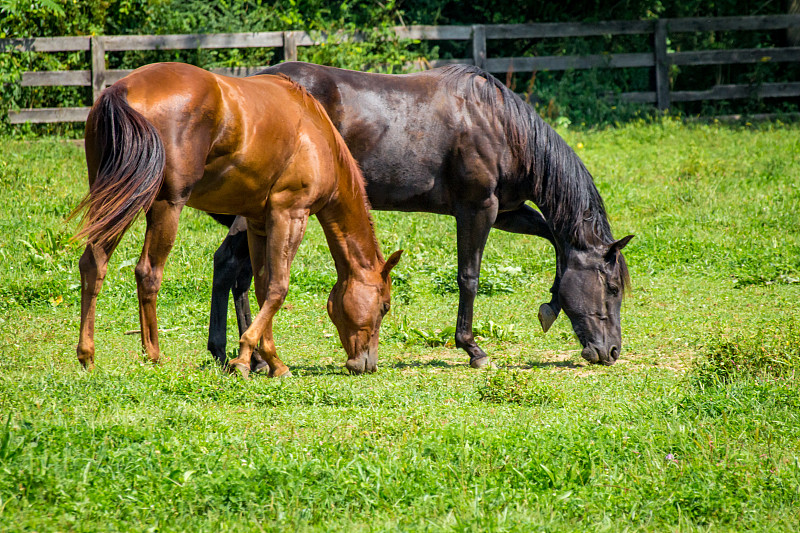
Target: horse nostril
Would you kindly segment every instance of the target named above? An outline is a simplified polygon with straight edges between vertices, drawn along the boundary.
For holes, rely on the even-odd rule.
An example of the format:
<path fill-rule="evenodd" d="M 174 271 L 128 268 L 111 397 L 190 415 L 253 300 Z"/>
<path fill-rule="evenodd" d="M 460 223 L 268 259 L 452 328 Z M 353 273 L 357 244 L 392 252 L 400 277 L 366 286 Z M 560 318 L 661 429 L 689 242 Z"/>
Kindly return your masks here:
<path fill-rule="evenodd" d="M 596 364 L 600 362 L 600 359 L 597 353 L 591 346 L 587 346 L 582 350 L 581 355 L 584 359 L 591 363 Z"/>
<path fill-rule="evenodd" d="M 620 351 L 618 347 L 616 346 L 612 346 L 609 351 L 609 355 L 612 361 L 616 361 L 620 355 Z"/>

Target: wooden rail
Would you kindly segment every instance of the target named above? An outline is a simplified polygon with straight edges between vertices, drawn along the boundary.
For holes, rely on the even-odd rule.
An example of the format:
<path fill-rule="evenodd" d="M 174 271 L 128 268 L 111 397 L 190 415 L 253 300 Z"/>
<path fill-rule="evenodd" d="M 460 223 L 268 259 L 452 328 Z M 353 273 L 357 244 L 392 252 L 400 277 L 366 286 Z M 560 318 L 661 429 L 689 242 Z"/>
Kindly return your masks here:
<path fill-rule="evenodd" d="M 667 47 L 669 33 L 727 31 L 761 31 L 800 28 L 800 15 L 773 15 L 734 17 L 667 19 L 639 21 L 612 21 L 588 23 L 544 23 L 505 25 L 441 26 L 394 27 L 394 34 L 401 39 L 471 41 L 472 58 L 435 60 L 425 63 L 434 67 L 457 63 L 475 64 L 494 73 L 603 68 L 649 68 L 654 70 L 654 86 L 652 91 L 623 93 L 615 96 L 624 102 L 653 103 L 660 109 L 667 109 L 672 102 L 724 99 L 790 97 L 800 96 L 800 83 L 794 82 L 753 85 L 719 85 L 694 91 L 670 91 L 668 74 L 670 65 L 714 65 L 800 61 L 800 47 L 788 47 L 670 52 Z M 313 35 L 300 31 L 248 33 L 173 35 L 59 37 L 0 40 L 0 54 L 14 51 L 35 52 L 87 52 L 91 60 L 91 70 L 44 72 L 24 72 L 21 86 L 90 86 L 95 100 L 103 88 L 129 74 L 131 70 L 111 70 L 106 68 L 106 53 L 139 50 L 208 49 L 233 48 L 281 48 L 285 60 L 297 60 L 297 47 L 318 45 L 327 42 L 340 42 L 344 39 L 363 41 L 362 35 L 348 36 Z M 603 54 L 576 56 L 487 57 L 487 40 L 522 39 L 539 39 L 632 34 L 649 35 L 652 45 L 650 52 Z M 39 108 L 8 112 L 11 123 L 84 121 L 88 113 L 89 107 L 72 108 Z M 234 76 L 250 75 L 265 67 L 211 68 L 212 72 Z"/>

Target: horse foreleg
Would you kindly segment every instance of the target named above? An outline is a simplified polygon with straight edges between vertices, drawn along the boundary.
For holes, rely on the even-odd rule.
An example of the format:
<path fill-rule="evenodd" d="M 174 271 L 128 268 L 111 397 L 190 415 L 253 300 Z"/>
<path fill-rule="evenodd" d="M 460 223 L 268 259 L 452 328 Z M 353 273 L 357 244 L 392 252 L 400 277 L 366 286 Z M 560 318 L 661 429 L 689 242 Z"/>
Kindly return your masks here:
<path fill-rule="evenodd" d="M 228 296 L 235 282 L 235 267 L 231 244 L 231 236 L 228 235 L 214 254 L 213 268 L 212 289 L 210 308 L 207 348 L 218 363 L 224 367 L 227 360 L 226 353 L 226 336 L 227 318 Z"/>
<path fill-rule="evenodd" d="M 308 215 L 304 210 L 288 210 L 274 209 L 265 228 L 248 220 L 248 239 L 252 266 L 254 273 L 256 294 L 260 309 L 251 325 L 240 338 L 240 356 L 229 362 L 229 367 L 245 376 L 249 373 L 252 355 L 260 339 L 260 350 L 269 368 L 269 377 L 287 377 L 291 375 L 288 367 L 278 358 L 273 338 L 272 323 L 274 316 L 285 300 L 288 290 L 291 263 L 296 253 L 305 231 Z"/>
<path fill-rule="evenodd" d="M 81 319 L 77 352 L 78 359 L 85 369 L 90 370 L 94 369 L 94 356 L 95 352 L 94 335 L 97 297 L 101 289 L 107 270 L 108 261 L 116 244 L 109 244 L 105 247 L 89 242 L 79 262 L 79 267 L 81 275 Z"/>
<path fill-rule="evenodd" d="M 140 259 L 135 269 L 141 329 L 141 339 L 143 348 L 149 359 L 154 363 L 158 361 L 160 356 L 160 351 L 158 339 L 158 328 L 156 311 L 157 295 L 161 285 L 164 267 L 175 240 L 180 215 L 183 205 L 171 203 L 164 200 L 157 200 L 148 212 L 146 218 L 147 223 L 143 248 Z"/>
<path fill-rule="evenodd" d="M 242 246 L 247 247 L 246 231 L 236 233 L 229 233 L 214 254 L 212 290 L 209 325 L 209 332 L 207 348 L 219 363 L 221 365 L 226 364 L 226 335 L 228 296 L 237 283 L 238 261 L 236 256 L 238 247 Z M 249 327 L 249 323 L 243 327 Z M 239 325 L 241 331 L 242 324 Z"/>
<path fill-rule="evenodd" d="M 550 302 L 542 304 L 539 310 L 538 317 L 543 330 L 547 332 L 557 318 L 561 308 L 558 296 L 561 277 L 561 271 L 560 256 L 556 242 L 551 230 L 544 217 L 541 213 L 526 205 L 522 206 L 514 211 L 499 213 L 493 227 L 508 232 L 538 236 L 546 239 L 553 245 L 556 255 L 556 273 L 553 284 L 550 290 L 551 294 Z"/>
<path fill-rule="evenodd" d="M 480 269 L 484 247 L 497 213 L 497 202 L 487 207 L 474 208 L 465 206 L 457 208 L 456 215 L 458 259 L 458 271 L 459 303 L 455 339 L 456 346 L 465 350 L 470 355 L 470 365 L 474 368 L 481 368 L 490 363 L 487 355 L 475 342 L 473 330 L 473 318 L 474 304 L 478 289 Z"/>
<path fill-rule="evenodd" d="M 249 255 L 243 258 L 237 257 L 237 265 L 236 280 L 234 285 L 231 290 L 234 302 L 239 333 L 240 337 L 252 323 L 251 311 L 249 297 L 248 293 L 252 282 L 253 274 Z M 246 241 L 244 248 L 246 248 Z"/>
<path fill-rule="evenodd" d="M 228 294 L 232 293 L 240 338 L 252 322 L 250 305 L 248 293 L 253 277 L 246 231 L 246 220 L 238 216 L 232 225 L 228 234 L 214 255 L 214 264 L 207 348 L 221 366 L 225 366 L 226 362 Z M 253 371 L 259 371 L 267 367 L 258 350 L 253 352 Z"/>

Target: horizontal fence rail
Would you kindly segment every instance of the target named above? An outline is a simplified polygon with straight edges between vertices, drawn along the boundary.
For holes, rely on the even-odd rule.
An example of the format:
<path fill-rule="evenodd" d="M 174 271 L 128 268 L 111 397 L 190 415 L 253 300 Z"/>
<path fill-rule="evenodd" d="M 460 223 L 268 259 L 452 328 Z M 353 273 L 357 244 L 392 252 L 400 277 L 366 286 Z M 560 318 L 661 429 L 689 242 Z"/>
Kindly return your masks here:
<path fill-rule="evenodd" d="M 766 83 L 758 85 L 719 85 L 694 91 L 670 91 L 668 74 L 670 66 L 720 65 L 800 61 L 800 47 L 785 47 L 723 50 L 669 51 L 667 45 L 669 33 L 721 31 L 754 31 L 800 29 L 800 15 L 773 15 L 733 17 L 668 19 L 579 23 L 548 23 L 457 26 L 405 26 L 392 28 L 397 38 L 434 41 L 471 41 L 472 58 L 419 61 L 416 67 L 423 68 L 463 63 L 476 65 L 494 73 L 552 71 L 604 68 L 651 68 L 654 72 L 654 90 L 610 95 L 624 102 L 655 104 L 660 109 L 668 109 L 671 102 L 756 98 L 783 98 L 800 96 L 800 83 Z M 364 39 L 361 35 L 346 36 L 342 34 L 312 34 L 302 31 L 221 34 L 101 36 L 0 39 L 0 52 L 88 52 L 92 69 L 72 71 L 24 72 L 21 81 L 21 86 L 91 86 L 94 100 L 103 89 L 129 74 L 132 70 L 106 69 L 106 54 L 113 52 L 152 50 L 261 48 L 282 49 L 284 60 L 296 60 L 298 47 Z M 652 47 L 650 52 L 602 54 L 575 56 L 487 57 L 487 40 L 522 40 L 636 34 L 650 35 Z M 84 122 L 90 107 L 72 108 L 35 108 L 8 112 L 11 123 Z M 209 69 L 215 73 L 233 76 L 248 76 L 264 68 L 259 66 Z"/>

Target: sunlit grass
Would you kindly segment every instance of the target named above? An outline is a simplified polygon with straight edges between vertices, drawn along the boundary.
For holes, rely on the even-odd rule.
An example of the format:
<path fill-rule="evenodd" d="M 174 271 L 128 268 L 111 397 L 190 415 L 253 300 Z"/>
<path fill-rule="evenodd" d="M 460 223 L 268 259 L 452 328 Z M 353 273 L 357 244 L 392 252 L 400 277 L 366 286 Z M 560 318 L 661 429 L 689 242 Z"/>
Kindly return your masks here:
<path fill-rule="evenodd" d="M 543 240 L 493 231 L 484 256 L 484 289 L 475 306 L 482 344 L 499 368 L 475 372 L 449 339 L 458 304 L 450 282 L 455 263 L 455 225 L 452 218 L 410 213 L 374 213 L 375 225 L 384 253 L 406 249 L 396 273 L 395 301 L 383 325 L 378 374 L 353 378 L 343 371 L 344 353 L 325 311 L 327 288 L 336 275 L 320 227 L 312 221 L 295 263 L 289 298 L 276 319 L 277 349 L 296 377 L 278 382 L 259 376 L 246 383 L 219 372 L 205 350 L 213 253 L 225 230 L 202 213 L 186 210 L 158 302 L 164 362 L 155 368 L 142 359 L 138 336 L 124 333 L 138 328 L 133 268 L 141 246 L 143 224 L 139 220 L 113 257 L 98 307 L 96 373 L 84 374 L 74 355 L 79 320 L 78 247 L 64 239 L 75 227 L 62 222 L 87 188 L 81 148 L 57 141 L 0 143 L 0 354 L 0 530 L 224 531 L 229 530 L 622 530 L 796 530 L 800 489 L 800 393 L 795 378 L 800 307 L 800 181 L 800 127 L 774 124 L 750 128 L 690 126 L 668 120 L 599 131 L 560 131 L 589 167 L 605 200 L 615 235 L 637 234 L 625 251 L 634 287 L 623 308 L 623 355 L 615 368 L 586 366 L 565 316 L 543 335 L 535 315 L 541 302 L 548 300 L 554 269 L 553 251 Z M 231 327 L 228 353 L 237 346 Z"/>

